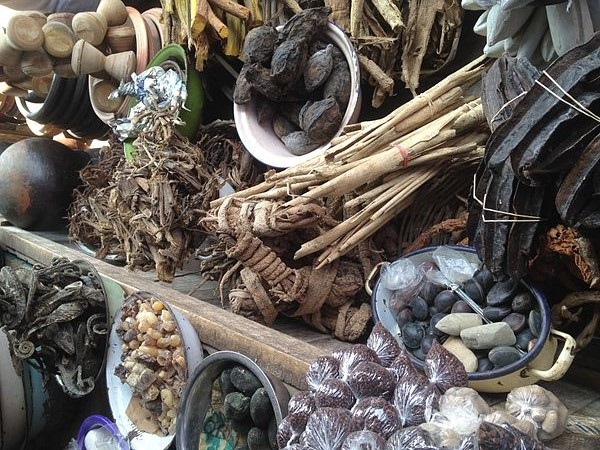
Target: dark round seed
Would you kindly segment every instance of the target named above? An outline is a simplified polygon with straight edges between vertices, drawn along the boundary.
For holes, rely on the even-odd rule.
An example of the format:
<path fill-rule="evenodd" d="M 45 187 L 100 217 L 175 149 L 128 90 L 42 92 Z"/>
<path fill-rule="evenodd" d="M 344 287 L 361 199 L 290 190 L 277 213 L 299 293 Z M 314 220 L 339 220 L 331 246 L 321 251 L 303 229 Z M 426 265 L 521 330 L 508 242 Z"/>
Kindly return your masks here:
<path fill-rule="evenodd" d="M 541 332 L 542 320 L 540 312 L 537 310 L 532 310 L 529 314 L 528 318 L 528 322 L 529 328 L 535 337 L 539 337 Z"/>
<path fill-rule="evenodd" d="M 412 312 L 413 316 L 416 320 L 423 320 L 427 319 L 428 315 L 428 306 L 425 300 L 418 296 L 410 302 L 410 308 Z"/>
<path fill-rule="evenodd" d="M 422 326 L 415 322 L 411 322 L 406 324 L 402 327 L 402 339 L 407 348 L 415 349 L 419 348 L 424 335 L 424 330 Z"/>
<path fill-rule="evenodd" d="M 517 292 L 519 287 L 519 283 L 511 279 L 506 281 L 498 282 L 492 286 L 488 293 L 486 298 L 486 302 L 488 306 L 498 306 L 511 301 Z"/>
<path fill-rule="evenodd" d="M 432 306 L 428 308 L 428 311 L 429 317 L 432 317 L 439 313 L 439 310 L 436 308 Z"/>
<path fill-rule="evenodd" d="M 429 352 L 433 343 L 433 342 L 437 340 L 437 336 L 433 334 L 426 334 L 423 338 L 421 342 L 421 346 L 420 348 L 423 354 L 426 356 Z"/>
<path fill-rule="evenodd" d="M 522 331 L 526 328 L 527 324 L 527 320 L 524 314 L 517 313 L 509 313 L 502 321 L 506 322 L 515 333 L 516 334 Z"/>
<path fill-rule="evenodd" d="M 412 350 L 412 355 L 418 359 L 422 361 L 426 360 L 425 359 L 425 356 L 421 349 L 419 348 Z"/>
<path fill-rule="evenodd" d="M 255 424 L 260 427 L 266 427 L 274 413 L 272 405 L 267 391 L 263 386 L 255 391 L 251 398 L 250 405 L 250 416 Z"/>
<path fill-rule="evenodd" d="M 535 302 L 532 296 L 529 292 L 523 292 L 515 295 L 511 304 L 511 307 L 514 312 L 526 314 L 534 308 Z"/>
<path fill-rule="evenodd" d="M 400 310 L 396 316 L 396 321 L 399 326 L 400 327 L 402 327 L 406 324 L 413 321 L 413 314 L 411 309 L 409 308 L 402 308 L 404 309 Z"/>
<path fill-rule="evenodd" d="M 224 404 L 224 416 L 230 419 L 241 420 L 249 419 L 250 403 L 250 398 L 246 396 L 240 392 L 233 392 L 225 396 L 223 406 Z"/>
<path fill-rule="evenodd" d="M 442 287 L 430 281 L 425 281 L 422 285 L 418 295 L 426 301 L 428 305 L 432 304 L 434 299 L 443 289 Z"/>
<path fill-rule="evenodd" d="M 485 297 L 485 294 L 483 288 L 475 278 L 470 278 L 472 279 L 467 279 L 464 283 L 462 287 L 463 291 L 473 300 L 478 303 L 481 303 Z"/>
<path fill-rule="evenodd" d="M 233 368 L 227 368 L 222 371 L 220 375 L 220 382 L 221 390 L 224 396 L 236 390 L 234 385 L 233 385 L 231 381 L 230 376 L 232 369 Z"/>
<path fill-rule="evenodd" d="M 472 313 L 473 311 L 471 307 L 464 301 L 463 300 L 459 300 L 453 305 L 451 309 L 451 313 Z"/>
<path fill-rule="evenodd" d="M 271 450 L 271 445 L 269 444 L 269 440 L 266 431 L 262 429 L 257 427 L 253 427 L 248 431 L 247 438 L 247 443 L 249 450 Z"/>
<path fill-rule="evenodd" d="M 438 336 L 443 336 L 446 334 L 436 328 L 437 323 L 444 317 L 448 315 L 444 313 L 438 313 L 431 317 L 429 330 L 430 329 L 432 333 Z"/>
<path fill-rule="evenodd" d="M 260 381 L 248 368 L 238 365 L 233 368 L 230 375 L 231 381 L 236 388 L 238 390 L 250 398 L 254 392 L 259 388 L 262 387 L 262 383 Z"/>
<path fill-rule="evenodd" d="M 485 265 L 482 265 L 474 274 L 473 276 L 486 291 L 489 290 L 494 282 L 493 276 L 492 274 Z"/>
<path fill-rule="evenodd" d="M 277 422 L 275 416 L 273 416 L 269 422 L 267 432 L 267 436 L 272 450 L 276 450 L 278 449 L 277 440 L 277 429 L 278 427 Z"/>
<path fill-rule="evenodd" d="M 486 357 L 482 357 L 484 358 L 478 358 L 478 365 L 477 372 L 486 372 L 491 370 L 494 369 L 494 364 Z"/>
<path fill-rule="evenodd" d="M 488 306 L 483 309 L 483 313 L 486 318 L 492 322 L 496 322 L 500 321 L 504 318 L 511 313 L 511 309 L 508 307 Z"/>
<path fill-rule="evenodd" d="M 495 368 L 503 367 L 515 362 L 521 359 L 521 355 L 519 351 L 514 347 L 510 346 L 498 346 L 491 349 L 488 355 L 489 360 L 491 361 Z"/>
<path fill-rule="evenodd" d="M 534 338 L 533 334 L 530 329 L 526 329 L 516 335 L 516 346 L 520 349 L 524 351 L 528 351 L 528 345 L 530 341 Z"/>
<path fill-rule="evenodd" d="M 440 312 L 446 312 L 450 311 L 451 307 L 460 299 L 453 291 L 449 290 L 444 290 L 435 297 L 434 302 L 434 307 Z"/>

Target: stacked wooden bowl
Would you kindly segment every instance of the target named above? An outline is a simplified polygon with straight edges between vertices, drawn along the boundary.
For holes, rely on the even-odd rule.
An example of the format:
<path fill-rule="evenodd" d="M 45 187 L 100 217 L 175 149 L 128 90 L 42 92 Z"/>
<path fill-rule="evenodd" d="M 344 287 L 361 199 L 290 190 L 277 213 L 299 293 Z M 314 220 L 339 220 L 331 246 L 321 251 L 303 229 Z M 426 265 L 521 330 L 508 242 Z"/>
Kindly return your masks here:
<path fill-rule="evenodd" d="M 98 132 L 107 133 L 106 123 L 127 112 L 129 103 L 128 99 L 109 100 L 108 95 L 123 81 L 128 81 L 132 73 L 143 71 L 151 57 L 158 52 L 164 43 L 160 8 L 142 14 L 133 8 L 126 7 L 121 0 L 101 0 L 96 11 L 92 12 L 44 14 L 32 11 L 18 12 L 8 20 L 5 34 L 0 32 L 0 94 L 22 98 L 18 103 L 21 111 L 31 121 L 69 127 L 78 136 L 93 128 Z M 92 112 L 93 119 L 81 111 L 85 107 Z"/>

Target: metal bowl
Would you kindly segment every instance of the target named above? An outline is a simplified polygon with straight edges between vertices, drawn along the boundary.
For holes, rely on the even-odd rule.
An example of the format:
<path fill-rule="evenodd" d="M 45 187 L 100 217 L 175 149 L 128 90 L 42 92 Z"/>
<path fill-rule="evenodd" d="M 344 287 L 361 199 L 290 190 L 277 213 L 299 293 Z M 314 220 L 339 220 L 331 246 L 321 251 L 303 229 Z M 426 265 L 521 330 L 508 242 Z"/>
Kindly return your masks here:
<path fill-rule="evenodd" d="M 199 443 L 202 430 L 201 426 L 210 407 L 212 395 L 213 384 L 224 369 L 238 365 L 242 365 L 251 371 L 260 381 L 266 390 L 273 406 L 276 421 L 278 426 L 287 414 L 287 407 L 290 397 L 288 390 L 282 382 L 264 370 L 252 360 L 244 355 L 233 351 L 219 351 L 208 356 L 200 363 L 189 378 L 183 393 L 177 419 L 177 450 L 195 450 L 199 449 Z"/>

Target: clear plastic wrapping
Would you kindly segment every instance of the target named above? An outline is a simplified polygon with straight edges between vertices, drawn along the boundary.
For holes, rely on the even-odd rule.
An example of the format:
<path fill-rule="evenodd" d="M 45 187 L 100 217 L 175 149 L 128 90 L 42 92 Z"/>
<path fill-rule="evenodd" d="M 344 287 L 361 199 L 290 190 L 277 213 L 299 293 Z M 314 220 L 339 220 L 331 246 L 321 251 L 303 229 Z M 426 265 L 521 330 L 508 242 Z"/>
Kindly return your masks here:
<path fill-rule="evenodd" d="M 412 426 L 403 429 L 396 432 L 388 439 L 387 443 L 386 450 L 413 450 L 436 449 L 437 448 L 433 439 L 426 430 L 416 426 Z"/>
<path fill-rule="evenodd" d="M 505 407 L 506 411 L 518 419 L 531 421 L 535 425 L 537 438 L 542 441 L 550 440 L 558 436 L 564 432 L 568 417 L 568 411 L 564 404 L 551 392 L 538 385 L 532 385 L 513 389 L 507 396 Z"/>
<path fill-rule="evenodd" d="M 405 427 L 415 426 L 427 421 L 433 415 L 433 410 L 438 408 L 440 395 L 434 385 L 430 383 L 425 377 L 420 375 L 412 378 L 402 380 L 396 387 L 393 398 L 393 403 L 397 411 L 401 425 Z"/>
<path fill-rule="evenodd" d="M 550 450 L 545 445 L 534 438 L 525 434 L 508 424 L 498 425 L 483 421 L 480 425 L 477 435 L 478 450 Z"/>
<path fill-rule="evenodd" d="M 483 420 L 497 425 L 502 425 L 507 424 L 512 426 L 522 432 L 530 436 L 535 437 L 537 431 L 534 423 L 528 420 L 520 420 L 513 416 L 509 413 L 505 411 L 499 410 L 491 413 L 483 417 Z"/>
<path fill-rule="evenodd" d="M 304 432 L 302 435 L 301 444 L 304 449 L 317 450 L 339 450 L 350 433 L 358 430 L 358 426 L 348 410 L 340 408 L 318 408 L 311 416 L 308 421 Z"/>
<path fill-rule="evenodd" d="M 339 378 L 346 381 L 351 372 L 362 362 L 369 362 L 380 363 L 379 357 L 377 356 L 376 352 L 364 344 L 353 344 L 352 346 L 336 350 L 331 355 L 339 361 Z"/>
<path fill-rule="evenodd" d="M 460 450 L 464 437 L 452 429 L 450 428 L 443 428 L 431 422 L 428 423 L 420 424 L 419 427 L 428 432 L 437 447 L 444 450 Z"/>
<path fill-rule="evenodd" d="M 451 430 L 463 436 L 466 436 L 476 432 L 484 416 L 488 414 L 490 410 L 488 405 L 482 397 L 473 389 L 466 387 L 454 387 L 447 390 L 445 394 L 440 397 L 438 409 L 433 415 L 429 422 L 434 424 L 442 428 Z"/>
<path fill-rule="evenodd" d="M 398 342 L 390 332 L 383 326 L 381 322 L 377 322 L 374 326 L 370 334 L 366 345 L 374 351 L 378 355 L 381 365 L 388 368 L 400 353 L 400 346 Z"/>
<path fill-rule="evenodd" d="M 360 428 L 371 431 L 387 439 L 401 427 L 397 412 L 394 406 L 383 398 L 377 397 L 369 397 L 358 401 L 351 410 L 352 415 Z"/>
<path fill-rule="evenodd" d="M 373 362 L 360 362 L 354 369 L 347 378 L 347 382 L 356 399 L 361 399 L 367 397 L 379 396 L 390 400 L 396 385 L 393 374 L 381 365 Z"/>
<path fill-rule="evenodd" d="M 304 431 L 308 420 L 310 416 L 298 413 L 290 414 L 283 418 L 283 419 L 279 425 L 277 431 L 277 444 L 280 449 L 288 447 L 291 445 L 299 442 L 300 437 Z"/>
<path fill-rule="evenodd" d="M 322 382 L 330 378 L 337 378 L 339 374 L 339 360 L 331 356 L 321 356 L 312 361 L 306 373 L 306 380 L 308 385 L 311 390 L 316 391 Z"/>
<path fill-rule="evenodd" d="M 400 347 L 399 354 L 390 365 L 388 368 L 393 375 L 396 382 L 397 383 L 404 379 L 409 378 L 413 378 L 417 376 L 418 372 L 411 360 L 407 350 L 403 347 Z"/>
<path fill-rule="evenodd" d="M 315 395 L 312 391 L 298 391 L 292 395 L 288 403 L 288 414 L 297 414 L 300 416 L 304 416 L 308 421 L 308 417 L 316 410 Z"/>
<path fill-rule="evenodd" d="M 465 368 L 458 358 L 447 350 L 440 344 L 436 341 L 434 341 L 425 359 L 424 366 L 425 373 L 431 383 L 432 383 L 443 393 L 450 388 L 458 386 L 467 386 L 468 382 L 468 376 Z"/>
<path fill-rule="evenodd" d="M 315 393 L 315 403 L 317 407 L 329 407 L 350 409 L 355 403 L 355 398 L 351 389 L 347 382 L 339 379 L 326 379 L 319 387 Z"/>
<path fill-rule="evenodd" d="M 386 442 L 380 435 L 368 430 L 363 430 L 350 433 L 346 438 L 342 446 L 341 450 L 385 450 Z"/>

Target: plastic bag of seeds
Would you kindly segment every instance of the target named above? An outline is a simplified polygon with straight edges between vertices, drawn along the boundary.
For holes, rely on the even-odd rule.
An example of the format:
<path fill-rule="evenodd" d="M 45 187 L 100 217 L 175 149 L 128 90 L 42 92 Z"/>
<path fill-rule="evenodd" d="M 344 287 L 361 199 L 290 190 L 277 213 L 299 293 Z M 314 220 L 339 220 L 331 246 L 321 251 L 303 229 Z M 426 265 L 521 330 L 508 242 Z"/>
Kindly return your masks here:
<path fill-rule="evenodd" d="M 348 435 L 342 446 L 341 450 L 385 450 L 386 444 L 386 440 L 378 434 L 368 430 L 363 430 L 361 431 L 353 432 Z"/>
<path fill-rule="evenodd" d="M 434 440 L 427 431 L 417 426 L 411 426 L 395 432 L 387 441 L 386 450 L 435 450 L 438 448 L 435 444 Z"/>
<path fill-rule="evenodd" d="M 397 412 L 395 408 L 392 404 L 380 397 L 368 397 L 357 402 L 351 410 L 352 415 L 360 427 L 373 432 L 387 439 L 401 427 Z"/>
<path fill-rule="evenodd" d="M 534 438 L 520 431 L 508 424 L 498 425 L 482 421 L 476 434 L 477 444 L 474 448 L 481 450 L 549 450 L 549 448 Z"/>
<path fill-rule="evenodd" d="M 434 410 L 438 408 L 440 395 L 434 385 L 430 383 L 424 376 L 416 376 L 415 378 L 405 379 L 398 383 L 395 389 L 392 402 L 396 408 L 400 422 L 404 427 L 415 426 L 427 421 L 431 418 Z"/>
<path fill-rule="evenodd" d="M 350 433 L 359 430 L 359 427 L 347 409 L 339 408 L 318 408 L 311 416 L 308 420 L 305 430 L 301 437 L 300 443 L 302 448 L 314 450 L 339 450 Z"/>
<path fill-rule="evenodd" d="M 377 322 L 374 326 L 370 334 L 366 345 L 374 351 L 378 356 L 382 366 L 388 368 L 400 353 L 400 346 L 398 342 L 390 332 L 383 326 L 381 322 Z"/>

